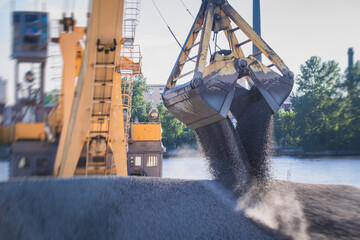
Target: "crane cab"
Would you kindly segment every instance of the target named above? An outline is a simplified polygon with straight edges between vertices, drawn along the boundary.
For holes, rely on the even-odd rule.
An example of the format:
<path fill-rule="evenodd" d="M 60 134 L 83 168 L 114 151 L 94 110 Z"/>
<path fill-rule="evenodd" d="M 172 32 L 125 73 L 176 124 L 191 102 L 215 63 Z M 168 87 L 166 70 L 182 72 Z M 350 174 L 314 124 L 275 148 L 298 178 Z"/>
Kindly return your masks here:
<path fill-rule="evenodd" d="M 143 176 L 162 177 L 163 148 L 161 141 L 161 127 L 160 123 L 156 122 L 147 122 L 145 123 L 133 123 L 131 126 L 131 140 L 129 141 L 128 158 L 127 164 L 128 170 L 128 175 L 137 176 Z"/>

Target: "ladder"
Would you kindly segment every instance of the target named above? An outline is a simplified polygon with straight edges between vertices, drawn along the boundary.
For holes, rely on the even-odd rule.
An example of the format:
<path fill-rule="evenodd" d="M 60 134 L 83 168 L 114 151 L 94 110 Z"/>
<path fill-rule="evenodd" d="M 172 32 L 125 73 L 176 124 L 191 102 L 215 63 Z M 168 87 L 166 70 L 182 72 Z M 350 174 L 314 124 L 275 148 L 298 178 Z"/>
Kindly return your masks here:
<path fill-rule="evenodd" d="M 131 107 L 132 93 L 134 76 L 141 74 L 141 53 L 139 45 L 134 45 L 128 46 L 122 45 L 120 52 L 120 61 L 117 67 L 117 72 L 121 75 L 122 97 L 123 109 L 125 129 L 125 135 L 128 140 L 130 134 L 130 129 Z"/>
<path fill-rule="evenodd" d="M 123 33 L 124 45 L 128 46 L 133 45 L 135 37 L 135 31 L 139 21 L 140 11 L 140 0 L 126 0 L 124 4 L 124 12 L 123 29 Z"/>
<path fill-rule="evenodd" d="M 92 174 L 103 174 L 115 172 L 115 167 L 108 158 L 109 146 L 108 147 L 110 120 L 113 82 L 115 70 L 116 44 L 115 40 L 110 44 L 101 44 L 99 39 L 97 43 L 96 59 L 94 65 L 94 73 L 92 88 L 92 94 L 90 112 L 90 128 L 87 141 L 86 142 L 86 160 L 85 175 Z"/>

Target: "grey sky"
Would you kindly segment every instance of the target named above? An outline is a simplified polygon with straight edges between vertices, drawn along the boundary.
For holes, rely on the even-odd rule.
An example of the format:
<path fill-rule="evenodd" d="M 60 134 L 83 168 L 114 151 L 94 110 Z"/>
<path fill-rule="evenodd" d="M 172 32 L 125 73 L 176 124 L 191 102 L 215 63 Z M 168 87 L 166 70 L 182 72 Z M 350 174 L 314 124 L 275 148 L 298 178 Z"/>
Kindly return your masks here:
<path fill-rule="evenodd" d="M 360 30 L 358 26 L 360 22 L 360 0 L 261 0 L 262 37 L 278 54 L 295 74 L 299 74 L 299 67 L 305 60 L 314 55 L 319 56 L 324 60 L 335 60 L 340 63 L 340 67 L 345 70 L 347 63 L 347 47 L 353 47 L 355 52 L 355 60 L 360 59 Z M 143 60 L 143 72 L 149 83 L 165 84 L 178 54 L 180 49 L 159 16 L 150 0 L 142 0 L 140 22 L 136 35 L 136 42 L 141 45 Z M 10 25 L 10 0 L 0 0 L 0 27 L 2 34 L 0 40 L 1 62 L 0 75 L 8 80 L 8 99 L 12 101 L 14 61 L 10 61 L 11 30 Z M 179 0 L 155 0 L 167 21 L 179 40 L 183 43 L 192 24 L 193 20 Z M 49 68 L 58 65 L 62 58 L 54 57 L 49 59 L 47 74 L 46 90 L 60 87 L 60 80 L 52 79 L 61 73 L 61 69 Z M 252 24 L 252 0 L 228 0 L 249 24 Z M 81 26 L 86 25 L 87 0 L 77 0 L 75 6 L 75 17 Z M 52 19 L 60 18 L 63 8 L 63 1 L 47 0 L 46 5 Z M 16 10 L 34 10 L 35 0 L 16 0 Z M 197 13 L 202 0 L 183 0 L 193 14 Z M 50 54 L 54 55 L 57 51 L 55 47 L 51 47 Z M 52 28 L 56 28 L 54 23 Z"/>

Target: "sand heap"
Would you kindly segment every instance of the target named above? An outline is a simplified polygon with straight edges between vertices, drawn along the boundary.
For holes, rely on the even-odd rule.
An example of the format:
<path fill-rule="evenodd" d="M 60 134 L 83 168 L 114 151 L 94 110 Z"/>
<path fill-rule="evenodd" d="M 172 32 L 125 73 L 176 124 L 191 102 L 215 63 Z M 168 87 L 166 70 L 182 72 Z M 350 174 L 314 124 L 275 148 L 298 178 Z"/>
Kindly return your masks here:
<path fill-rule="evenodd" d="M 203 181 L 129 177 L 100 177 L 96 178 L 47 179 L 0 183 L 0 239 L 165 239 L 284 239 L 289 238 L 298 239 L 360 239 L 360 189 L 347 186 L 300 184 L 281 181 L 269 182 L 267 194 L 255 201 L 248 201 L 248 198 L 236 199 L 233 194 L 216 181 Z"/>

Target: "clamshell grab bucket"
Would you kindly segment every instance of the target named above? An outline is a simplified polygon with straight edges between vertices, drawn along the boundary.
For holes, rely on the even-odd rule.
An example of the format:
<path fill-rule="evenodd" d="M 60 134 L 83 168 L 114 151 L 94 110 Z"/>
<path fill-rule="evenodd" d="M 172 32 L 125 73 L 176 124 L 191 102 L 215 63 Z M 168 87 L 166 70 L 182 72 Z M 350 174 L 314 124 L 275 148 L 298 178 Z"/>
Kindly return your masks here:
<path fill-rule="evenodd" d="M 248 66 L 249 71 L 249 75 L 254 84 L 261 93 L 275 114 L 278 111 L 283 103 L 289 95 L 292 90 L 294 84 L 293 75 L 290 71 L 287 76 L 282 76 L 274 71 L 273 71 L 259 61 L 254 61 Z"/>
<path fill-rule="evenodd" d="M 226 118 L 232 102 L 235 91 L 235 84 L 238 74 L 234 74 L 232 75 L 223 77 L 216 76 L 203 79 L 203 83 L 194 89 L 191 85 L 190 82 L 176 87 L 170 90 L 164 92 L 163 97 L 165 107 L 169 110 L 170 113 L 190 128 L 193 129 L 208 125 Z"/>
<path fill-rule="evenodd" d="M 264 99 L 274 113 L 278 111 L 282 104 L 291 92 L 294 83 L 293 74 L 281 59 L 236 11 L 231 6 L 226 0 L 203 0 L 197 16 L 170 75 L 163 96 L 164 104 L 171 114 L 192 129 L 196 129 L 219 121 L 227 117 L 230 111 L 237 120 L 244 117 L 251 106 L 260 99 Z M 179 79 L 192 73 L 181 74 L 185 64 L 195 62 L 194 73 L 192 80 L 182 85 L 177 85 Z M 230 48 L 222 49 L 217 46 L 217 37 L 220 32 L 224 32 Z M 246 58 L 242 46 L 251 42 L 259 49 Z M 268 67 L 255 58 L 261 54 L 271 62 Z M 249 39 L 240 42 L 236 35 L 236 31 L 240 31 Z M 196 56 L 191 56 L 192 49 L 198 46 Z M 210 47 L 210 39 L 213 34 L 214 48 Z M 246 79 L 247 84 L 237 83 L 241 79 Z M 271 69 L 271 67 L 275 67 L 279 73 Z M 200 35 L 200 40 L 196 42 L 198 35 Z M 254 122 L 258 119 L 249 119 Z M 208 51 L 211 55 L 209 60 Z M 235 24 L 235 29 L 231 26 Z"/>
<path fill-rule="evenodd" d="M 260 97 L 264 98 L 275 114 L 290 93 L 294 82 L 291 78 L 281 75 L 273 71 L 255 59 L 247 59 L 250 63 L 247 67 L 237 71 L 233 70 L 231 74 L 220 72 L 204 78 L 198 87 L 193 88 L 190 82 L 166 91 L 163 95 L 164 104 L 175 117 L 192 129 L 202 127 L 221 120 L 227 117 L 230 110 L 237 120 L 242 114 L 246 114 L 246 109 L 261 98 Z M 238 77 L 245 73 L 248 74 L 247 78 L 252 86 L 249 90 L 237 84 Z M 238 61 L 234 61 L 235 68 Z"/>

